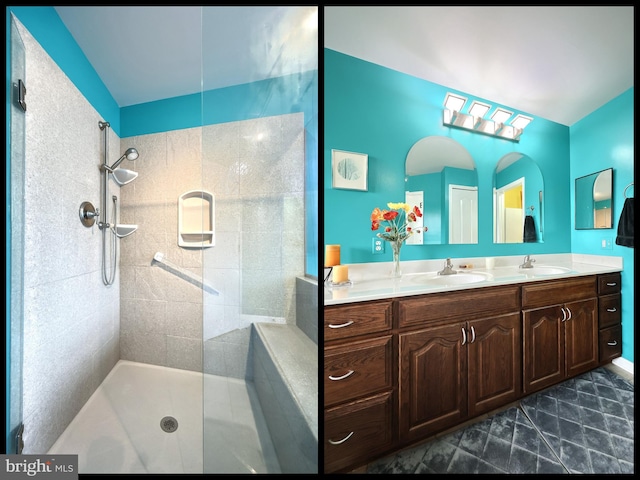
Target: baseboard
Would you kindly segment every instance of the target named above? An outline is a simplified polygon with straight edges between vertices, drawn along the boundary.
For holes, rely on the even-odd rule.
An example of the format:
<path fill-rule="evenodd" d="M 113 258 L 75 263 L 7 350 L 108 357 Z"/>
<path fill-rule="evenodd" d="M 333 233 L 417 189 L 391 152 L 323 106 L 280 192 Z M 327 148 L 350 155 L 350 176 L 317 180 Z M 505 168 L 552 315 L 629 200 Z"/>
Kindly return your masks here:
<path fill-rule="evenodd" d="M 621 357 L 619 357 L 612 360 L 612 363 L 617 366 L 621 368 L 631 374 L 634 375 L 634 364 L 631 362 Z"/>

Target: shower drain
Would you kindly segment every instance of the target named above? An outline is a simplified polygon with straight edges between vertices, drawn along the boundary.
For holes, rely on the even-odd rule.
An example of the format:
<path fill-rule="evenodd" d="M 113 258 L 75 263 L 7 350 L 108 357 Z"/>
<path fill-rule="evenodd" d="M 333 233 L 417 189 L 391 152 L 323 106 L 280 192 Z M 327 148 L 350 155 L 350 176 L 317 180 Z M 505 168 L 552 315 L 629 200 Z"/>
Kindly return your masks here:
<path fill-rule="evenodd" d="M 177 421 L 174 417 L 170 416 L 165 416 L 167 417 L 162 418 L 160 422 L 160 427 L 161 425 L 162 430 L 168 433 L 171 433 L 177 430 L 178 426 L 178 422 Z"/>

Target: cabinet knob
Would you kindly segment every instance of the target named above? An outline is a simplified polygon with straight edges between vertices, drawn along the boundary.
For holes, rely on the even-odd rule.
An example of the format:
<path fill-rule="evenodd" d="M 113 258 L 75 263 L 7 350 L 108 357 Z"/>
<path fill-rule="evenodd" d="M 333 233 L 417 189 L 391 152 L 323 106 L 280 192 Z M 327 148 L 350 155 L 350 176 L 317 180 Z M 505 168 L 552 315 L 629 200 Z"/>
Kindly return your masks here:
<path fill-rule="evenodd" d="M 563 318 L 562 316 L 561 322 L 565 322 L 567 319 L 567 315 L 564 307 L 561 307 Z"/>
<path fill-rule="evenodd" d="M 329 375 L 328 378 L 333 381 L 338 381 L 347 378 L 355 372 L 352 370 L 341 376 L 335 376 Z"/>
<path fill-rule="evenodd" d="M 328 442 L 333 445 L 338 445 L 343 443 L 349 439 L 354 433 L 353 431 L 350 433 L 344 438 L 342 440 L 334 441 L 330 439 L 328 439 Z"/>
<path fill-rule="evenodd" d="M 337 325 L 331 324 L 328 325 L 329 328 L 337 329 L 338 328 L 342 328 L 350 325 L 354 323 L 353 321 L 348 321 L 348 322 L 341 324 Z"/>
<path fill-rule="evenodd" d="M 474 326 L 471 326 L 472 339 L 471 339 L 470 343 L 474 343 L 476 338 Z"/>
<path fill-rule="evenodd" d="M 607 312 L 615 312 L 618 310 L 615 307 L 613 308 L 609 308 L 608 307 Z"/>
<path fill-rule="evenodd" d="M 462 345 L 465 345 L 466 343 L 466 332 L 464 328 L 464 327 L 461 328 L 462 332 L 463 341 L 462 339 Z"/>
<path fill-rule="evenodd" d="M 608 283 L 605 285 L 610 286 L 616 286 L 617 284 L 617 282 L 611 282 L 613 283 Z"/>
<path fill-rule="evenodd" d="M 617 345 L 617 341 L 613 340 L 615 341 L 609 342 L 606 344 L 609 346 L 615 346 Z"/>

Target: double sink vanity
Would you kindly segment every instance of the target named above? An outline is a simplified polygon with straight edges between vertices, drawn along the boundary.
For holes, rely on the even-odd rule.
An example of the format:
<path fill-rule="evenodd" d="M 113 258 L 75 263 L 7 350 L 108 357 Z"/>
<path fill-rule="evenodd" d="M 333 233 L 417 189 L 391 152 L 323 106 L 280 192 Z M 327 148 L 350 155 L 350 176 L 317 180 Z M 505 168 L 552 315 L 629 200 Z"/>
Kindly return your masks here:
<path fill-rule="evenodd" d="M 622 354 L 620 275 L 622 265 L 619 257 L 607 257 L 560 254 L 529 257 L 497 257 L 494 268 L 485 268 L 484 259 L 464 259 L 403 262 L 401 278 L 391 278 L 389 263 L 349 265 L 351 285 L 346 287 L 324 287 L 324 472 L 346 472 L 524 397 L 609 362 Z"/>

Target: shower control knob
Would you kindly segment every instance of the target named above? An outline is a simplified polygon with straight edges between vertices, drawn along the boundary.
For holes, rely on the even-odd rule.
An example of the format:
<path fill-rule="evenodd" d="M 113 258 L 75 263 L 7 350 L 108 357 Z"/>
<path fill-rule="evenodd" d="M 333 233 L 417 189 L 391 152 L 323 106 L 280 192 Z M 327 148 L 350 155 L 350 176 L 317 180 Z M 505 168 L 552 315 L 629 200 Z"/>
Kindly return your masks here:
<path fill-rule="evenodd" d="M 92 218 L 99 217 L 99 209 L 96 209 L 95 212 L 88 211 L 84 213 L 87 218 Z"/>
<path fill-rule="evenodd" d="M 94 208 L 91 202 L 83 202 L 80 207 L 79 214 L 80 220 L 85 227 L 91 227 L 95 222 L 95 218 L 99 216 L 99 210 Z"/>

